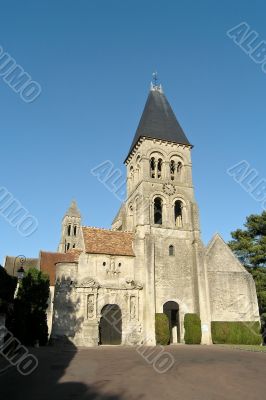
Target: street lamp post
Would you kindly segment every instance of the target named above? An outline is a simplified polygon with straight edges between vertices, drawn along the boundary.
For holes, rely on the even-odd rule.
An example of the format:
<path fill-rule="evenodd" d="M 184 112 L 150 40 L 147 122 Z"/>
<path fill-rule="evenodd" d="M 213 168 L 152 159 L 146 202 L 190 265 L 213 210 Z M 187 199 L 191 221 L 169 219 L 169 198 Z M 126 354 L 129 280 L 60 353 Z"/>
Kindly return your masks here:
<path fill-rule="evenodd" d="M 19 281 L 21 281 L 22 280 L 24 276 L 24 271 L 25 273 L 23 266 L 26 261 L 26 257 L 24 255 L 20 255 L 16 257 L 14 261 L 13 272 L 13 276 L 15 276 L 15 270 L 17 262 L 17 260 L 19 260 L 20 266 L 18 270 L 17 271 L 17 276 Z"/>
<path fill-rule="evenodd" d="M 18 280 L 21 281 L 24 277 L 24 271 L 25 273 L 23 266 L 22 266 L 18 269 L 17 274 Z"/>
<path fill-rule="evenodd" d="M 24 278 L 24 274 L 25 272 L 23 266 L 26 260 L 26 257 L 22 255 L 20 255 L 16 257 L 14 261 L 13 274 L 14 277 L 15 275 L 16 261 L 19 260 L 20 264 L 19 270 L 18 268 L 17 271 L 17 277 L 18 279 L 16 289 L 14 294 L 14 298 L 18 297 L 17 296 L 19 285 L 23 278 Z"/>

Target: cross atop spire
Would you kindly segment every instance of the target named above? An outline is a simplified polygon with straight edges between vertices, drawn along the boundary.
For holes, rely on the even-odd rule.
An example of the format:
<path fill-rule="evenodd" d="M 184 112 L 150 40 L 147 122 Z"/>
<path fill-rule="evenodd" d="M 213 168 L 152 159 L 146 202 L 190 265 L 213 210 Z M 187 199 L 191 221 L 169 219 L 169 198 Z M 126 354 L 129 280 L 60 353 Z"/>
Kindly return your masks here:
<path fill-rule="evenodd" d="M 152 80 L 150 90 L 153 91 L 160 91 L 158 92 L 163 93 L 162 85 L 160 84 L 158 84 L 158 74 L 156 70 L 155 72 L 153 72 L 152 76 Z"/>
<path fill-rule="evenodd" d="M 153 77 L 153 82 L 154 86 L 157 86 L 158 78 L 158 74 L 156 70 L 152 75 Z"/>

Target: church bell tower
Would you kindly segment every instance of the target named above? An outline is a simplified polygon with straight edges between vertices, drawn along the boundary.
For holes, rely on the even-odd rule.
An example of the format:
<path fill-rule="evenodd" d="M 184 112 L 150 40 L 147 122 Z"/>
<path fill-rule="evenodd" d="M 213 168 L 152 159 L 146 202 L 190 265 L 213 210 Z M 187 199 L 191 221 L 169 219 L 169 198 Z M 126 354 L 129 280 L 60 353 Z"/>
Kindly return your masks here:
<path fill-rule="evenodd" d="M 134 138 L 125 162 L 127 166 L 127 220 L 125 229 L 134 230 L 138 226 L 148 226 L 159 229 L 168 229 L 184 231 L 199 231 L 197 206 L 195 202 L 192 181 L 191 151 L 192 147 L 183 130 L 177 120 L 168 101 L 163 92 L 162 86 L 152 83 L 148 98 Z"/>
<path fill-rule="evenodd" d="M 139 273 L 139 279 L 145 282 L 144 303 L 150 305 L 145 310 L 145 331 L 147 336 L 152 338 L 149 344 L 154 344 L 155 320 L 155 314 L 164 312 L 173 316 L 171 330 L 172 343 L 184 342 L 184 314 L 189 313 L 195 313 L 200 316 L 204 329 L 202 337 L 202 343 L 211 343 L 210 326 L 210 310 L 204 258 L 204 247 L 200 237 L 199 217 L 197 204 L 195 200 L 192 179 L 192 173 L 191 152 L 192 146 L 179 123 L 163 91 L 162 86 L 155 81 L 151 85 L 148 97 L 130 149 L 125 161 L 127 169 L 127 200 L 115 219 L 113 228 L 135 232 L 136 273 Z M 142 270 L 138 266 L 143 264 L 146 267 Z"/>

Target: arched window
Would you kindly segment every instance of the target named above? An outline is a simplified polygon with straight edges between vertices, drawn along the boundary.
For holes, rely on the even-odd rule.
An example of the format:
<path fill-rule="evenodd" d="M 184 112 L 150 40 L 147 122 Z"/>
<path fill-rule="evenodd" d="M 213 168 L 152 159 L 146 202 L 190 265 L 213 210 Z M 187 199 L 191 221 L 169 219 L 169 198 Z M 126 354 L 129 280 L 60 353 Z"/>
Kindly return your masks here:
<path fill-rule="evenodd" d="M 141 168 L 140 164 L 140 160 L 141 158 L 139 154 L 136 159 L 136 169 L 135 173 L 136 177 L 136 181 L 138 184 L 140 177 L 140 168 Z"/>
<path fill-rule="evenodd" d="M 170 172 L 171 180 L 174 180 L 175 170 L 175 161 L 173 160 L 171 160 L 170 165 Z"/>
<path fill-rule="evenodd" d="M 129 168 L 129 177 L 128 175 L 129 181 L 129 191 L 131 191 L 134 185 L 134 169 L 132 165 Z"/>
<path fill-rule="evenodd" d="M 174 247 L 175 246 L 171 245 L 169 247 L 169 256 L 174 256 Z"/>
<path fill-rule="evenodd" d="M 155 154 L 155 152 L 150 155 L 150 174 L 151 178 L 161 179 L 163 174 L 163 156 L 161 153 L 157 152 Z"/>
<path fill-rule="evenodd" d="M 70 248 L 70 243 L 67 243 L 67 250 L 71 249 Z"/>
<path fill-rule="evenodd" d="M 181 172 L 182 167 L 182 163 L 180 162 L 178 162 L 177 165 L 177 174 L 179 175 Z"/>
<path fill-rule="evenodd" d="M 134 169 L 132 165 L 131 164 L 130 171 L 130 176 L 133 182 L 134 178 Z"/>
<path fill-rule="evenodd" d="M 175 203 L 174 209 L 175 221 L 175 226 L 178 227 L 182 227 L 183 225 L 183 218 L 182 211 L 183 205 L 181 201 L 179 200 L 178 199 Z"/>
<path fill-rule="evenodd" d="M 155 159 L 153 156 L 150 161 L 150 174 L 151 178 L 155 178 Z"/>
<path fill-rule="evenodd" d="M 71 225 L 68 225 L 68 236 L 70 236 L 71 232 Z"/>
<path fill-rule="evenodd" d="M 73 244 L 73 250 L 75 248 L 75 244 Z"/>
<path fill-rule="evenodd" d="M 162 202 L 161 198 L 157 197 L 154 201 L 154 224 L 162 224 Z"/>
<path fill-rule="evenodd" d="M 74 226 L 74 233 L 73 233 L 75 237 L 77 234 L 77 226 Z"/>
<path fill-rule="evenodd" d="M 181 178 L 181 172 L 183 165 L 182 161 L 178 155 L 175 155 L 171 157 L 169 169 L 170 167 L 170 176 L 171 180 L 176 180 L 176 179 L 180 180 Z"/>
<path fill-rule="evenodd" d="M 157 174 L 159 179 L 161 178 L 162 174 L 162 159 L 158 159 L 158 164 L 157 169 L 158 173 Z"/>

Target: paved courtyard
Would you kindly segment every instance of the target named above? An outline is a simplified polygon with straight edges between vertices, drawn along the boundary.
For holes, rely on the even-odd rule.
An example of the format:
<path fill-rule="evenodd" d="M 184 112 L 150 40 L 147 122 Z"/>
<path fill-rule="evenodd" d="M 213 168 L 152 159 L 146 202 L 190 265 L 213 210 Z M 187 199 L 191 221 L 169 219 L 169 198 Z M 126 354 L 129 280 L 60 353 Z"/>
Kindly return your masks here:
<path fill-rule="evenodd" d="M 3 363 L 0 378 L 0 400 L 70 400 L 74 399 L 85 400 L 135 400 L 139 399 L 178 400 L 244 400 L 257 400 L 265 398 L 266 388 L 265 374 L 266 360 L 266 353 L 257 353 L 211 346 L 187 346 L 179 345 L 164 348 L 174 357 L 174 364 L 169 371 L 161 374 L 155 371 L 152 362 L 155 358 L 159 348 L 155 348 L 155 353 L 150 355 L 148 363 L 134 348 L 105 346 L 98 348 L 83 349 L 50 347 L 31 350 L 39 359 L 39 368 L 29 376 L 23 376 L 18 373 L 15 367 L 3 371 Z"/>

